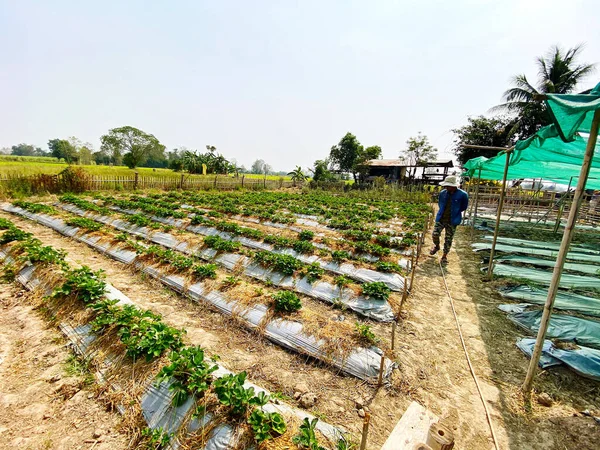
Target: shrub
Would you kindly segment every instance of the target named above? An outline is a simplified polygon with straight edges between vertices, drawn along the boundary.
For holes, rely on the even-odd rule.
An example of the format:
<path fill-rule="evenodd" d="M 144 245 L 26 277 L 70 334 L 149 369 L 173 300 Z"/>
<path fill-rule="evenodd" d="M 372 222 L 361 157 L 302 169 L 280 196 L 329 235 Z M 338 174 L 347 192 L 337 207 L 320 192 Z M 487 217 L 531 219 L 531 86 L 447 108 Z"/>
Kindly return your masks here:
<path fill-rule="evenodd" d="M 204 264 L 200 265 L 195 265 L 192 270 L 192 271 L 196 277 L 202 280 L 208 278 L 214 279 L 218 276 L 216 272 L 217 266 L 214 264 Z"/>
<path fill-rule="evenodd" d="M 311 231 L 307 230 L 301 230 L 298 235 L 298 239 L 304 241 L 309 241 L 313 240 L 315 233 Z"/>
<path fill-rule="evenodd" d="M 302 305 L 300 300 L 297 295 L 292 292 L 288 291 L 280 291 L 273 295 L 273 299 L 274 303 L 275 311 L 289 313 L 297 311 L 301 309 Z"/>
<path fill-rule="evenodd" d="M 378 281 L 376 282 L 364 283 L 362 286 L 362 291 L 363 295 L 374 298 L 378 300 L 387 300 L 392 290 L 383 282 Z"/>

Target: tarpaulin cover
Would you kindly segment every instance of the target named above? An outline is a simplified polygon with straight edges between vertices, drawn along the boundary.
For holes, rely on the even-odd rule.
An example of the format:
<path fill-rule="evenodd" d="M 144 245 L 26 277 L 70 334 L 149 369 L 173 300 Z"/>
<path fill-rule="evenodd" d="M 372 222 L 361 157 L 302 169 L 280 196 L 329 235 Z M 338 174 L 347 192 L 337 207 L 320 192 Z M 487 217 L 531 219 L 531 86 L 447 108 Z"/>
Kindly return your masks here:
<path fill-rule="evenodd" d="M 494 274 L 498 276 L 506 276 L 529 280 L 535 283 L 549 286 L 551 282 L 552 272 L 548 271 L 523 267 L 519 267 L 498 263 L 494 263 Z M 600 278 L 563 273 L 561 277 L 559 286 L 565 288 L 596 289 L 600 289 Z"/>
<path fill-rule="evenodd" d="M 546 249 L 503 244 L 497 243 L 495 249 L 496 252 L 514 253 L 529 255 L 543 256 L 556 258 L 559 251 Z M 594 263 L 598 263 L 598 256 L 590 254 L 573 252 L 572 251 L 567 254 L 567 260 Z M 492 246 L 492 242 L 480 242 L 472 244 L 472 248 L 476 251 L 490 250 Z"/>
<path fill-rule="evenodd" d="M 578 317 L 559 314 L 553 314 L 550 319 L 546 335 L 550 338 L 554 338 L 565 341 L 571 341 L 581 345 L 596 348 L 600 348 L 600 322 L 594 320 L 578 318 Z M 519 326 L 534 333 L 538 332 L 542 314 L 542 310 L 537 310 L 507 315 L 509 319 Z"/>
<path fill-rule="evenodd" d="M 557 348 L 551 341 L 545 340 L 542 349 L 543 358 L 540 359 L 540 367 L 543 368 L 554 366 L 559 362 L 563 363 L 580 375 L 600 382 L 600 350 L 590 348 L 581 346 L 576 349 L 563 349 Z M 529 358 L 532 355 L 536 340 L 531 338 L 525 338 L 517 341 L 517 345 Z"/>
<path fill-rule="evenodd" d="M 517 246 L 553 250 L 557 252 L 560 250 L 561 242 L 548 242 L 527 240 L 497 236 L 497 242 Z M 600 250 L 598 250 L 583 246 L 579 246 L 571 244 L 569 250 L 578 253 L 584 253 L 597 256 L 596 261 L 600 264 Z M 493 235 L 487 235 L 482 238 L 488 240 L 493 240 Z"/>
<path fill-rule="evenodd" d="M 511 255 L 496 259 L 494 260 L 501 263 L 507 263 L 511 264 L 513 263 L 526 264 L 548 268 L 554 268 L 556 261 L 554 260 L 544 259 L 526 256 Z M 600 265 L 593 265 L 571 262 L 566 262 L 564 265 L 564 269 L 568 271 L 583 273 L 589 275 L 598 275 L 600 272 Z"/>
<path fill-rule="evenodd" d="M 557 293 L 554 305 L 555 309 L 568 310 L 591 316 L 600 317 L 600 299 L 589 297 L 568 292 L 561 291 Z M 530 303 L 538 305 L 544 305 L 547 299 L 548 291 L 544 289 L 540 289 L 528 286 L 519 286 L 511 288 L 504 288 L 499 291 L 502 296 L 516 300 L 524 301 Z"/>
<path fill-rule="evenodd" d="M 600 109 L 600 82 L 589 94 L 547 94 L 546 103 L 554 123 L 541 129 L 535 134 L 527 139 L 519 141 L 509 156 L 508 179 L 539 178 L 560 182 L 579 177 L 587 143 L 587 139 L 577 133 L 589 133 L 594 111 Z M 467 161 L 464 166 L 469 176 L 477 176 L 480 172 L 483 179 L 502 180 L 506 157 L 503 151 L 496 156 L 485 160 L 482 156 Z M 591 189 L 600 189 L 600 140 L 596 147 L 586 188 Z"/>

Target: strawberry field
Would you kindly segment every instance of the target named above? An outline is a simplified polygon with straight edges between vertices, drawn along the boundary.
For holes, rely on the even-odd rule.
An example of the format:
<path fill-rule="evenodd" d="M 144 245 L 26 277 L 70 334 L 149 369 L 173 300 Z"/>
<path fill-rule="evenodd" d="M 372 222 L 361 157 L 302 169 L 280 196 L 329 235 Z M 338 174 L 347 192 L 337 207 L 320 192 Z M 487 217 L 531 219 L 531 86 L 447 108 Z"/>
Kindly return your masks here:
<path fill-rule="evenodd" d="M 26 286 L 74 344 L 79 356 L 89 361 L 108 402 L 123 414 L 134 446 L 141 448 L 166 448 L 176 443 L 184 448 L 353 448 L 359 442 L 363 419 L 369 412 L 368 402 L 379 392 L 397 393 L 402 383 L 398 370 L 402 362 L 391 330 L 402 323 L 402 302 L 410 293 L 411 278 L 424 231 L 429 226 L 431 209 L 424 195 L 399 191 L 387 199 L 373 191 L 334 195 L 316 191 L 301 193 L 267 192 L 156 192 L 128 194 L 66 195 L 34 202 L 22 200 L 4 204 L 0 238 L 4 275 Z M 103 269 L 93 270 L 79 256 L 79 250 L 91 251 L 101 268 L 116 265 L 135 282 L 170 291 L 187 321 L 170 324 L 169 317 L 140 306 L 144 299 L 128 298 L 126 284 L 117 288 Z M 202 330 L 192 333 L 185 324 L 196 321 L 191 305 L 204 306 L 207 315 L 221 318 L 227 326 L 215 325 L 210 331 L 221 340 L 233 332 L 250 342 L 269 342 L 255 364 L 245 367 L 232 356 L 247 351 L 238 346 L 203 345 Z M 15 222 L 24 220 L 55 233 L 73 252 L 54 247 Z M 273 366 L 275 353 L 281 362 L 278 377 L 259 376 Z M 294 379 L 314 370 L 321 377 L 297 386 Z M 335 400 L 344 391 L 348 398 L 361 397 L 350 409 Z M 386 431 L 399 417 L 385 417 L 380 424 Z M 319 385 L 324 379 L 330 394 Z M 240 364 L 245 370 L 229 370 Z"/>

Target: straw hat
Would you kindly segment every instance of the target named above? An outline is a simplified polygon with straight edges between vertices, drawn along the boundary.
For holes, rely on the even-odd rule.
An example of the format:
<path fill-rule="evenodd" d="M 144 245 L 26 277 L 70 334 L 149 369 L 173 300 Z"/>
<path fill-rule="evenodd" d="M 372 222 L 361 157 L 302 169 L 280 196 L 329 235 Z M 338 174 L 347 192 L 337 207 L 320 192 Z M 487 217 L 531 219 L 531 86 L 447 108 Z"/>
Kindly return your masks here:
<path fill-rule="evenodd" d="M 456 176 L 451 175 L 446 177 L 444 181 L 440 183 L 440 186 L 449 187 L 459 187 L 459 184 Z"/>

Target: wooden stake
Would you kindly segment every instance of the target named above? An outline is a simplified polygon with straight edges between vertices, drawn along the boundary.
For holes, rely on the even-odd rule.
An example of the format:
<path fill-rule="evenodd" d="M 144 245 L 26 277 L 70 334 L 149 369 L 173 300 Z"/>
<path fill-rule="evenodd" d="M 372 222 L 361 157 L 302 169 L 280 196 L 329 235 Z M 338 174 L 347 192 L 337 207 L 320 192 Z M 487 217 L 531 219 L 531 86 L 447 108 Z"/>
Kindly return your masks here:
<path fill-rule="evenodd" d="M 363 426 L 361 442 L 360 446 L 360 450 L 364 450 L 366 449 L 368 432 L 370 419 L 370 413 L 366 412 L 365 411 L 365 416 L 363 420 Z"/>
<path fill-rule="evenodd" d="M 493 260 L 498 234 L 500 224 L 500 220 L 505 197 L 507 176 L 510 159 L 510 154 L 514 148 L 513 146 L 508 150 L 506 150 L 506 159 L 503 176 L 502 187 L 499 202 L 494 233 L 491 250 L 490 251 L 490 257 L 487 276 L 490 281 L 493 276 Z"/>
<path fill-rule="evenodd" d="M 415 254 L 413 251 L 411 262 L 411 274 L 409 291 L 412 291 L 414 278 L 416 269 L 416 261 Z"/>
<path fill-rule="evenodd" d="M 394 351 L 395 347 L 395 339 L 397 323 L 395 319 L 392 324 L 392 328 L 391 343 L 391 350 Z"/>
<path fill-rule="evenodd" d="M 557 258 L 543 313 L 532 356 L 524 383 L 522 387 L 523 392 L 527 394 L 531 392 L 533 381 L 541 354 L 544 341 L 552 312 L 553 306 L 559 285 L 566 257 L 571 243 L 574 230 L 583 197 L 585 186 L 587 182 L 595 149 L 600 123 L 600 108 L 594 114 L 582 167 L 580 173 L 578 182 L 576 187 L 572 205 L 564 232 L 559 252 Z"/>
<path fill-rule="evenodd" d="M 377 386 L 379 387 L 382 385 L 383 381 L 383 376 L 385 361 L 385 355 L 381 355 L 381 358 L 379 371 L 378 382 Z"/>

